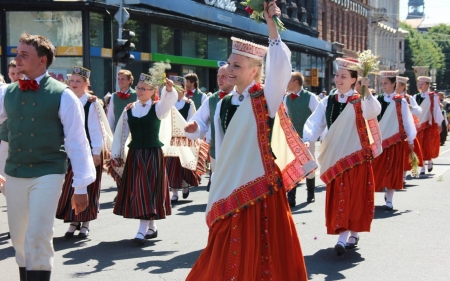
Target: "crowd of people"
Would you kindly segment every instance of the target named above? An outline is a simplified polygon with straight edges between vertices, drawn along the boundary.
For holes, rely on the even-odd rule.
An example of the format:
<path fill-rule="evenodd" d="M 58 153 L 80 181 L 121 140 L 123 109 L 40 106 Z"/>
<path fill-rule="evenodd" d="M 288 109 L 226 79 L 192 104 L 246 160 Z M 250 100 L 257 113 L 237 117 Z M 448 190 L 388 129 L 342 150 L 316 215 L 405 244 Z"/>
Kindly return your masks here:
<path fill-rule="evenodd" d="M 54 47 L 48 39 L 39 35 L 21 34 L 16 57 L 8 66 L 11 83 L 0 86 L 0 170 L 3 194 L 7 198 L 9 226 L 21 280 L 50 280 L 53 263 L 53 227 L 55 217 L 69 224 L 65 238 L 87 238 L 99 210 L 102 173 L 105 168 L 118 184 L 113 214 L 140 221 L 132 243 L 140 245 L 158 236 L 156 221 L 167 218 L 180 198 L 188 199 L 190 187 L 198 186 L 208 161 L 211 173 L 206 214 L 209 236 L 206 246 L 186 280 L 307 280 L 307 272 L 298 235 L 290 210 L 296 203 L 296 189 L 305 178 L 308 204 L 315 202 L 316 170 L 320 164 L 320 178 L 326 185 L 325 221 L 327 233 L 338 237 L 334 249 L 339 256 L 359 245 L 361 232 L 369 232 L 374 215 L 374 193 L 385 192 L 385 210 L 392 210 L 395 191 L 403 189 L 408 171 L 420 165 L 420 174 L 431 172 L 442 141 L 440 133 L 447 129 L 446 111 L 450 108 L 449 101 L 429 90 L 431 79 L 425 72 L 417 77 L 419 93 L 410 96 L 407 87 L 408 78 L 399 76 L 397 71 L 380 71 L 382 94 L 375 97 L 369 89 L 371 79 L 359 76 L 356 70 L 359 61 L 348 58 L 337 58 L 338 69 L 334 78 L 336 89 L 315 95 L 304 88 L 304 78 L 300 72 L 292 72 L 290 50 L 282 41 L 272 17 L 281 13 L 272 1 L 264 12 L 269 34 L 269 47 L 232 37 L 232 52 L 226 65 L 219 68 L 217 74 L 218 92 L 208 95 L 200 91 L 198 77 L 194 74 L 164 78 L 163 85 L 148 73 L 141 73 L 133 90 L 134 78 L 129 70 L 120 70 L 117 75 L 119 89 L 102 100 L 89 91 L 91 70 L 75 65 L 66 85 L 48 76 L 47 70 L 54 60 Z M 315 144 L 320 146 L 317 159 Z"/>

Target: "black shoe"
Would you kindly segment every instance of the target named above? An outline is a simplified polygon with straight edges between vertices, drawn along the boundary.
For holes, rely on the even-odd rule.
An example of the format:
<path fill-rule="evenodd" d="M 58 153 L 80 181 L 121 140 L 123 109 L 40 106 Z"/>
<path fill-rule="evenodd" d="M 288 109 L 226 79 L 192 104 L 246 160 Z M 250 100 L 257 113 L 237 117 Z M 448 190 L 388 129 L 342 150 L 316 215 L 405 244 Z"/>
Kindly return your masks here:
<path fill-rule="evenodd" d="M 311 179 L 306 179 L 307 191 L 307 201 L 308 203 L 312 203 L 315 202 L 315 178 Z"/>
<path fill-rule="evenodd" d="M 84 228 L 88 231 L 85 233 L 80 232 L 78 235 L 78 237 L 84 239 L 88 237 L 89 235 L 89 228 L 88 228 L 84 226 L 80 228 Z"/>
<path fill-rule="evenodd" d="M 26 267 L 19 267 L 19 269 L 20 281 L 27 281 L 27 274 Z"/>
<path fill-rule="evenodd" d="M 352 238 L 355 239 L 355 243 L 349 243 L 347 242 L 345 246 L 346 249 L 353 249 L 357 247 L 359 240 L 359 236 L 357 237 L 351 236 L 348 238 Z"/>
<path fill-rule="evenodd" d="M 392 207 L 387 207 L 389 206 L 385 205 L 385 210 L 390 211 L 394 210 L 393 209 L 393 205 Z M 392 205 L 392 202 L 386 201 L 386 203 L 391 203 Z"/>
<path fill-rule="evenodd" d="M 346 251 L 345 246 L 343 242 L 338 242 L 335 246 L 335 250 L 338 256 L 342 256 Z"/>
<path fill-rule="evenodd" d="M 182 193 L 183 199 L 187 199 L 189 197 L 189 193 L 190 193 L 189 187 L 186 189 L 188 190 L 185 194 L 184 192 Z"/>
<path fill-rule="evenodd" d="M 143 238 L 134 238 L 133 240 L 132 238 L 132 242 L 135 244 L 140 245 L 144 245 L 145 243 L 145 239 Z M 142 237 L 145 237 L 144 234 L 143 234 L 139 232 L 140 233 L 137 233 L 142 235 Z"/>
<path fill-rule="evenodd" d="M 173 195 L 171 198 L 171 203 L 176 203 L 178 200 L 178 196 L 177 195 Z"/>
<path fill-rule="evenodd" d="M 74 235 L 75 230 L 74 232 L 66 232 L 64 236 L 67 239 L 72 238 Z M 74 224 L 72 223 L 69 225 L 76 226 L 76 230 L 80 230 L 81 229 L 80 226 L 81 228 L 81 223 L 79 222 L 78 224 Z"/>
<path fill-rule="evenodd" d="M 147 234 L 145 235 L 145 239 L 150 239 L 157 238 L 158 234 L 158 230 L 154 231 L 155 230 L 149 229 L 150 232 L 150 230 L 154 233 L 150 234 L 149 235 L 147 231 Z"/>
<path fill-rule="evenodd" d="M 296 206 L 296 193 L 297 187 L 292 188 L 287 194 L 288 200 L 289 205 L 291 208 Z"/>
<path fill-rule="evenodd" d="M 430 164 L 432 164 L 431 167 L 432 168 L 428 168 L 428 172 L 431 172 L 433 169 L 433 163 Z"/>

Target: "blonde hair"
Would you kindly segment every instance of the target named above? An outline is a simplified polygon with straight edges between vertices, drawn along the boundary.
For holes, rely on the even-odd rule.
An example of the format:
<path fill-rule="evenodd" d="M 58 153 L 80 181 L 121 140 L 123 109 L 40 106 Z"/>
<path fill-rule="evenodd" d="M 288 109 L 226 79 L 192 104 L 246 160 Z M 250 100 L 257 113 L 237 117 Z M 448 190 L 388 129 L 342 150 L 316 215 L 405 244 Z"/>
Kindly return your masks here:
<path fill-rule="evenodd" d="M 264 62 L 261 60 L 247 57 L 247 58 L 249 61 L 250 66 L 257 67 L 259 68 L 256 74 L 254 79 L 256 83 L 262 83 L 262 81 L 264 78 Z"/>
<path fill-rule="evenodd" d="M 404 86 L 405 88 L 404 92 L 407 93 L 408 89 L 408 85 L 405 83 L 401 82 L 397 82 L 397 86 L 400 85 L 400 86 Z"/>

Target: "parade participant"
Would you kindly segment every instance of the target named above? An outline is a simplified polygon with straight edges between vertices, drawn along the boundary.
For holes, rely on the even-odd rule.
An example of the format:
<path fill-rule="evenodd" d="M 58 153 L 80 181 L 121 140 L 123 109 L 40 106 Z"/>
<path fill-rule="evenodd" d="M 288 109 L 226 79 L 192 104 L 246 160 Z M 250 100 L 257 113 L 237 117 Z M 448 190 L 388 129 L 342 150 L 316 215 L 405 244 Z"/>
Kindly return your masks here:
<path fill-rule="evenodd" d="M 398 76 L 396 78 L 396 85 L 395 90 L 397 94 L 401 94 L 405 99 L 409 106 L 410 111 L 412 115 L 417 132 L 417 126 L 419 123 L 419 118 L 422 112 L 422 108 L 418 105 L 414 97 L 407 93 L 407 84 L 410 78 Z M 423 166 L 423 159 L 422 150 L 420 145 L 417 139 L 417 133 L 414 142 L 414 151 L 418 158 L 419 162 L 419 166 Z M 406 184 L 406 173 L 412 169 L 409 152 L 405 155 L 404 168 L 404 178 L 403 183 Z M 405 142 L 405 145 L 409 147 L 409 143 Z"/>
<path fill-rule="evenodd" d="M 185 129 L 186 136 L 194 140 L 199 139 L 203 136 L 208 133 L 210 134 L 209 148 L 210 160 L 210 172 L 213 173 L 216 164 L 215 143 L 215 135 L 214 116 L 218 102 L 224 97 L 231 92 L 234 86 L 228 83 L 226 67 L 227 69 L 228 65 L 227 63 L 219 68 L 217 75 L 217 83 L 220 90 L 211 95 L 194 115 L 190 120 Z M 211 176 L 207 186 L 207 191 L 209 191 L 211 180 Z"/>
<path fill-rule="evenodd" d="M 196 172 L 182 167 L 179 157 L 166 157 L 166 166 L 169 183 L 169 185 L 172 189 L 173 194 L 171 198 L 171 202 L 173 203 L 177 202 L 179 198 L 178 193 L 178 189 L 183 188 L 183 199 L 187 199 L 189 195 L 189 186 L 199 186 L 201 178 Z M 178 98 L 175 107 L 187 122 L 193 116 L 196 111 L 195 107 L 194 102 L 185 96 L 185 90 L 181 91 L 178 91 Z M 170 78 L 175 84 L 181 86 L 184 90 L 186 81 L 185 78 L 178 76 L 170 76 Z"/>
<path fill-rule="evenodd" d="M 156 101 L 158 86 L 152 82 L 152 78 L 146 74 L 141 74 L 136 88 L 138 101 L 127 106 L 121 116 L 115 131 L 113 145 L 111 154 L 112 164 L 120 167 L 124 164 L 123 174 L 120 183 L 119 190 L 113 213 L 127 218 L 140 219 L 140 225 L 133 242 L 140 245 L 144 244 L 146 239 L 156 238 L 158 234 L 155 220 L 163 219 L 171 213 L 168 182 L 163 151 L 161 148 L 164 144 L 160 141 L 159 132 L 165 129 L 161 124 L 161 120 L 168 117 L 171 109 L 177 101 L 177 93 L 173 87 L 173 81 L 165 79 L 165 86 L 162 90 L 160 100 Z M 126 143 L 131 134 L 131 140 L 128 145 L 130 151 L 126 152 Z"/>
<path fill-rule="evenodd" d="M 303 88 L 303 84 L 304 80 L 303 75 L 299 72 L 292 72 L 290 80 L 286 89 L 288 93 L 284 99 L 284 104 L 286 108 L 286 111 L 300 137 L 302 137 L 304 124 L 308 118 L 315 110 L 320 102 L 320 101 L 315 94 L 308 91 Z M 315 201 L 315 196 L 314 192 L 315 188 L 315 173 L 312 173 L 306 177 L 307 195 L 307 202 L 311 203 Z M 296 203 L 296 193 L 297 187 L 293 187 L 288 193 L 288 200 L 290 207 L 295 207 Z M 315 154 L 315 141 L 312 141 L 308 149 L 313 157 Z"/>
<path fill-rule="evenodd" d="M 447 139 L 448 129 L 448 122 L 445 109 L 447 106 L 447 102 L 444 98 L 444 92 L 438 92 L 439 99 L 440 103 L 440 108 L 443 116 L 443 120 L 441 125 L 442 129 L 440 133 L 440 144 L 442 147 L 445 143 Z"/>
<path fill-rule="evenodd" d="M 319 98 L 321 99 L 325 98 L 328 94 L 326 90 L 324 90 L 319 94 Z"/>
<path fill-rule="evenodd" d="M 340 235 L 334 249 L 338 255 L 344 254 L 347 248 L 353 248 L 357 246 L 359 239 L 359 232 L 369 231 L 374 214 L 374 176 L 372 166 L 372 159 L 382 153 L 381 142 L 378 124 L 376 118 L 381 110 L 380 103 L 370 94 L 369 87 L 370 81 L 368 77 L 361 78 L 361 84 L 367 89 L 363 95 L 353 91 L 359 75 L 355 69 L 360 65 L 357 60 L 337 58 L 338 70 L 334 78 L 337 91 L 321 101 L 318 107 L 305 123 L 303 132 L 304 142 L 315 141 L 327 126 L 328 131 L 320 147 L 318 160 L 321 167 L 321 179 L 326 185 L 326 225 L 328 234 Z"/>
<path fill-rule="evenodd" d="M 17 61 L 13 60 L 8 64 L 8 76 L 10 79 L 12 84 L 18 80 L 23 78 L 23 74 L 19 73 L 17 70 L 16 66 L 16 62 Z"/>
<path fill-rule="evenodd" d="M 418 104 L 422 109 L 422 114 L 419 119 L 417 138 L 422 149 L 424 162 L 427 164 L 428 172 L 433 171 L 433 164 L 432 159 L 439 157 L 440 143 L 440 133 L 442 129 L 441 125 L 443 118 L 439 105 L 439 101 L 438 97 L 435 93 L 430 91 L 431 77 L 425 76 L 428 72 L 428 67 L 413 67 L 418 76 L 417 78 L 419 93 L 414 96 Z M 425 166 L 422 166 L 420 174 L 425 175 Z"/>
<path fill-rule="evenodd" d="M 72 197 L 72 206 L 77 214 L 85 210 L 88 204 L 86 187 L 95 180 L 95 171 L 92 157 L 84 128 L 83 109 L 78 99 L 66 85 L 50 77 L 47 70 L 54 60 L 54 45 L 44 36 L 24 34 L 20 37 L 16 55 L 17 70 L 24 75 L 24 79 L 10 85 L 7 90 L 4 99 L 0 102 L 1 120 L 8 118 L 8 127 L 9 153 L 5 165 L 6 181 L 7 196 L 8 208 L 8 217 L 11 237 L 20 271 L 21 280 L 50 280 L 54 252 L 52 243 L 53 235 L 54 216 L 67 167 L 67 156 L 69 156 L 74 174 L 73 185 L 75 191 Z"/>
<path fill-rule="evenodd" d="M 200 107 L 206 99 L 207 98 L 206 94 L 202 92 L 199 88 L 199 80 L 197 74 L 193 73 L 188 73 L 190 74 L 185 75 L 186 83 L 186 97 L 190 98 L 194 103 L 196 109 Z"/>
<path fill-rule="evenodd" d="M 395 93 L 397 71 L 380 71 L 381 83 L 382 89 L 384 93 L 378 96 L 377 98 L 381 105 L 381 112 L 377 117 L 379 122 L 382 140 L 383 151 L 381 155 L 373 160 L 373 169 L 375 172 L 375 192 L 381 192 L 386 188 L 385 196 L 386 210 L 393 210 L 393 198 L 395 190 L 399 190 L 403 189 L 404 181 L 404 160 L 407 154 L 409 158 L 410 152 L 414 150 L 414 142 L 417 132 L 407 101 L 399 94 Z M 405 138 L 408 143 L 407 147 L 404 143 Z"/>
<path fill-rule="evenodd" d="M 120 89 L 120 91 L 113 93 L 111 97 L 107 114 L 109 124 L 112 132 L 114 132 L 118 121 L 125 107 L 130 103 L 136 101 L 136 91 L 130 87 L 132 86 L 134 79 L 130 70 L 121 69 L 118 73 L 117 77 L 117 81 Z"/>
<path fill-rule="evenodd" d="M 235 85 L 234 91 L 218 102 L 214 117 L 216 141 L 216 165 L 211 185 L 206 212 L 207 223 L 210 228 L 209 233 L 208 244 L 193 267 L 186 280 L 190 281 L 209 280 L 252 280 L 259 278 L 266 280 L 307 280 L 305 265 L 295 225 L 288 207 L 285 188 L 291 188 L 300 180 L 317 167 L 307 149 L 296 135 L 284 111 L 284 106 L 280 106 L 291 71 L 290 51 L 280 38 L 272 16 L 282 14 L 272 0 L 264 14 L 269 31 L 269 43 L 265 84 L 264 89 L 261 84 L 264 56 L 267 51 L 266 47 L 232 37 L 232 53 L 228 60 L 228 83 Z M 290 168 L 286 165 L 294 165 L 297 169 L 289 173 Z M 294 158 L 290 149 L 301 153 Z M 294 162 L 286 163 L 286 157 L 292 157 Z M 284 154 L 278 149 L 282 147 L 287 149 Z M 272 146 L 270 143 L 272 131 Z M 272 152 L 277 156 L 276 161 Z"/>
<path fill-rule="evenodd" d="M 65 234 L 66 239 L 73 237 L 75 230 L 80 230 L 78 237 L 85 238 L 89 235 L 89 227 L 90 221 L 95 220 L 100 207 L 99 202 L 101 183 L 103 168 L 103 155 L 102 150 L 105 138 L 105 130 L 109 129 L 108 125 L 103 123 L 106 119 L 103 109 L 96 97 L 88 93 L 88 88 L 90 84 L 89 78 L 92 71 L 82 67 L 73 67 L 73 72 L 69 81 L 69 85 L 71 89 L 81 102 L 84 108 L 85 124 L 85 131 L 91 148 L 93 160 L 96 167 L 96 180 L 87 187 L 87 191 L 89 200 L 88 208 L 84 211 L 76 215 L 71 206 L 70 201 L 74 191 L 72 187 L 73 177 L 74 176 L 70 160 L 69 163 L 69 168 L 65 178 L 56 213 L 56 218 L 64 220 L 64 222 L 70 222 L 69 228 Z"/>

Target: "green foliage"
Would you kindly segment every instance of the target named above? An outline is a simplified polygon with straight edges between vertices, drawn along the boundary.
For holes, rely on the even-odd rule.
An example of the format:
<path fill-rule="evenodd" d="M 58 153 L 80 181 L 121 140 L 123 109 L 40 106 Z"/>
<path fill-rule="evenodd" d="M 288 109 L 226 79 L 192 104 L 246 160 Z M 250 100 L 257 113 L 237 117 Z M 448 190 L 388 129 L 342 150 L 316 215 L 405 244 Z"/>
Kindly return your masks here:
<path fill-rule="evenodd" d="M 437 77 L 437 81 L 436 79 L 438 89 L 450 89 L 450 27 L 444 24 L 440 24 L 431 28 L 428 32 L 428 36 L 435 42 L 439 45 L 445 58 L 444 62 L 445 66 L 438 72 Z"/>

